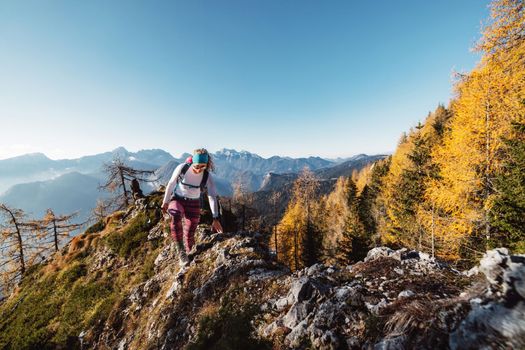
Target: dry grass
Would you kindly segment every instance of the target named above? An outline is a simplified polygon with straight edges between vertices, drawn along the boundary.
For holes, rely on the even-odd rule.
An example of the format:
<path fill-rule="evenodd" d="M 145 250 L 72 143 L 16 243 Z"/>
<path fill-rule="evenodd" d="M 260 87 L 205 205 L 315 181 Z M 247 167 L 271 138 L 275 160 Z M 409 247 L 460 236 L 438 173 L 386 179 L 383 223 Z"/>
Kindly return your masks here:
<path fill-rule="evenodd" d="M 431 326 L 431 322 L 434 313 L 433 310 L 434 308 L 430 300 L 414 300 L 409 303 L 401 307 L 399 311 L 395 312 L 393 316 L 389 318 L 385 325 L 385 331 L 392 336 L 403 335 L 409 334 L 415 330 L 420 330 L 427 329 Z"/>
<path fill-rule="evenodd" d="M 78 236 L 74 237 L 66 248 L 60 252 L 55 254 L 55 256 L 53 260 L 43 268 L 44 273 L 54 273 L 64 269 L 67 266 L 73 261 L 88 255 L 89 249 L 93 247 L 94 249 L 97 245 L 100 237 L 100 233 L 87 234 L 85 233 Z M 67 247 L 67 253 L 65 250 Z"/>
<path fill-rule="evenodd" d="M 205 317 L 212 317 L 217 314 L 220 308 L 220 307 L 219 303 L 212 301 L 206 301 L 200 309 L 197 315 L 196 319 L 202 318 Z"/>
<path fill-rule="evenodd" d="M 120 225 L 122 220 L 126 214 L 125 211 L 117 211 L 106 217 L 106 226 L 115 225 Z"/>
<path fill-rule="evenodd" d="M 392 258 L 386 257 L 372 260 L 367 262 L 360 262 L 353 265 L 352 273 L 355 274 L 360 273 L 364 275 L 368 278 L 378 278 L 383 277 L 392 278 L 396 278 L 399 276 L 395 273 L 394 268 L 400 266 L 400 262 Z"/>

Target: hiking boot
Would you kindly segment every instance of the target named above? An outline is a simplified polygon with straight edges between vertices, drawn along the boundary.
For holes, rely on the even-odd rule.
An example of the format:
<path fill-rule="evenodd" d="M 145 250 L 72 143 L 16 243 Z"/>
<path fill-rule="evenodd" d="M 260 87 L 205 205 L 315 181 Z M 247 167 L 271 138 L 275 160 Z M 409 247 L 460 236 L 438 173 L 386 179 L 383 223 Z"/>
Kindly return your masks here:
<path fill-rule="evenodd" d="M 187 255 L 185 249 L 184 245 L 182 241 L 178 242 L 176 242 L 176 246 L 177 254 L 179 258 L 179 261 L 181 265 L 185 265 L 189 263 L 189 260 Z"/>
<path fill-rule="evenodd" d="M 180 264 L 184 266 L 188 264 L 190 262 L 188 257 L 185 251 L 183 250 L 179 252 L 179 260 Z"/>

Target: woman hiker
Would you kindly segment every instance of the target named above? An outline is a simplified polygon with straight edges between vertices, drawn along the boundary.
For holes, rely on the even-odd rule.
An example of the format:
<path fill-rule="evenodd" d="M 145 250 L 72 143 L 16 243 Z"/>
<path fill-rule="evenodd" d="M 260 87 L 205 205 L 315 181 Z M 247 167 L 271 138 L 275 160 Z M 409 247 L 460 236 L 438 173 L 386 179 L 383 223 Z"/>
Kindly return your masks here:
<path fill-rule="evenodd" d="M 207 189 L 210 206 L 213 218 L 212 227 L 216 232 L 222 233 L 223 229 L 218 218 L 219 213 L 216 189 L 210 171 L 214 170 L 214 165 L 211 157 L 206 149 L 197 149 L 194 152 L 191 160 L 181 164 L 176 167 L 167 185 L 163 201 L 162 208 L 163 213 L 168 212 L 171 217 L 170 228 L 171 234 L 176 243 L 180 261 L 184 264 L 188 263 L 187 253 L 189 253 L 194 244 L 194 234 L 197 226 L 200 220 L 200 201 L 202 190 Z M 185 222 L 182 226 L 183 216 Z"/>

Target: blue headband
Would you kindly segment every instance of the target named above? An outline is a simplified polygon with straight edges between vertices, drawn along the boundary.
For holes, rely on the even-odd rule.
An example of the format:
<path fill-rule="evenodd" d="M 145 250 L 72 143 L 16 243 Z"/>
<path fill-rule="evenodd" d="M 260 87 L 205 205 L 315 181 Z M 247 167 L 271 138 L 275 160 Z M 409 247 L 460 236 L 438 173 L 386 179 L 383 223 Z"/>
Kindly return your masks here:
<path fill-rule="evenodd" d="M 208 154 L 194 154 L 192 157 L 192 163 L 197 164 L 207 164 L 208 162 Z"/>

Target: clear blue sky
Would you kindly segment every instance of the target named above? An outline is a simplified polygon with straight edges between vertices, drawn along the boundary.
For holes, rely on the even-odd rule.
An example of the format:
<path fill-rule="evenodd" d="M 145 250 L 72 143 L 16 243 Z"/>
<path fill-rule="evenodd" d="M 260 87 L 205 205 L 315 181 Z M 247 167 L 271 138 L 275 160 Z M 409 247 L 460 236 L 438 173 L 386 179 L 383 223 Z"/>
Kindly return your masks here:
<path fill-rule="evenodd" d="M 152 1 L 42 1 L 6 0 L 0 3 L 0 159 L 30 152 L 43 152 L 51 158 L 71 158 L 107 151 L 123 145 L 130 151 L 160 147 L 174 155 L 203 146 L 213 151 L 223 148 L 245 149 L 265 157 L 273 155 L 334 157 L 392 152 L 402 132 L 415 125 L 440 103 L 447 103 L 452 95 L 453 71 L 470 71 L 480 57 L 470 50 L 480 35 L 481 23 L 488 18 L 488 1 L 471 0 L 421 1 L 222 0 Z"/>

